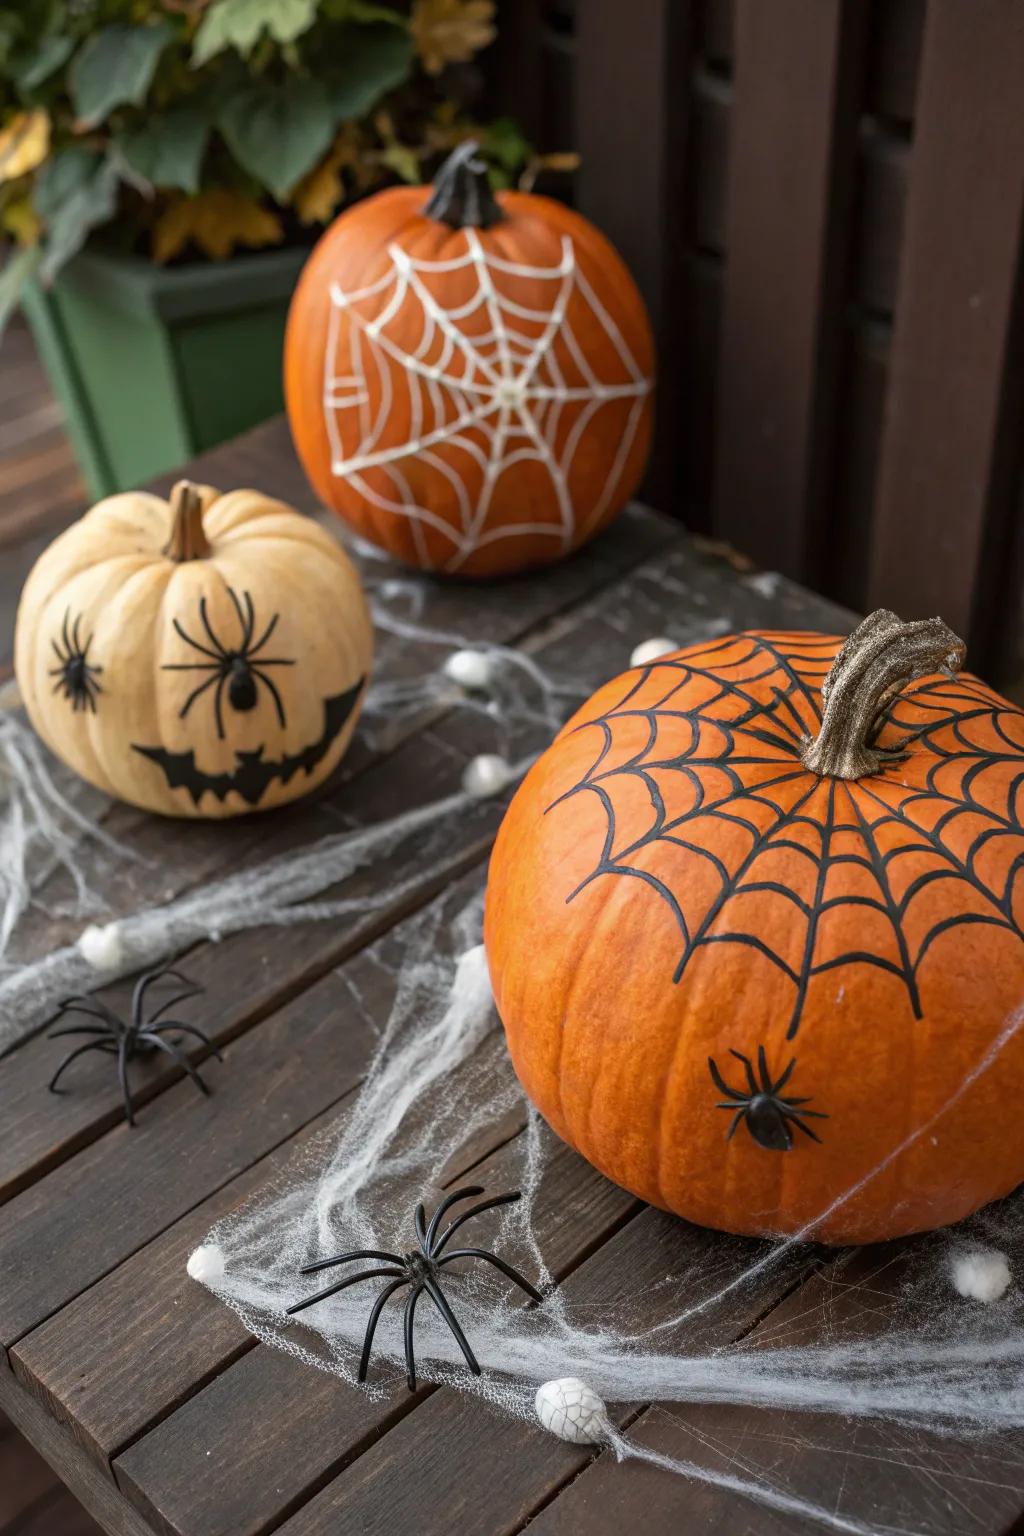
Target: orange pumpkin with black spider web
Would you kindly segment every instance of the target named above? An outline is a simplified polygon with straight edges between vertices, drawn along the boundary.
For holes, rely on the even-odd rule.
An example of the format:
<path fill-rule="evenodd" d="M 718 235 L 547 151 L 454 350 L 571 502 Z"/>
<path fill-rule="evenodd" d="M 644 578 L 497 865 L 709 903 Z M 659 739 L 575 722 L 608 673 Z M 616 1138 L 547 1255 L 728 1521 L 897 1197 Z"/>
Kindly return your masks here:
<path fill-rule="evenodd" d="M 1024 714 L 960 668 L 964 647 L 940 620 L 906 624 L 880 611 L 845 641 L 817 634 L 739 634 L 662 657 L 607 684 L 577 713 L 527 775 L 504 819 L 490 866 L 485 933 L 495 996 L 519 1078 L 553 1128 L 609 1177 L 640 1196 L 696 1222 L 741 1233 L 810 1235 L 831 1242 L 871 1241 L 952 1223 L 1024 1180 Z"/>

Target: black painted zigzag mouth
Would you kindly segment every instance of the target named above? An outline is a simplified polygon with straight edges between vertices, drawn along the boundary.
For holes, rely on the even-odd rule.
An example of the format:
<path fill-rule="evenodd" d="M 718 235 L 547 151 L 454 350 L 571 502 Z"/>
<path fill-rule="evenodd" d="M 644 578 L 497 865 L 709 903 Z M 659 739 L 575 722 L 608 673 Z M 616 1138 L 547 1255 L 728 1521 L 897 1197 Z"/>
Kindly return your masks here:
<path fill-rule="evenodd" d="M 213 774 L 202 773 L 196 766 L 194 749 L 180 754 L 162 748 L 132 744 L 132 749 L 162 768 L 169 788 L 186 788 L 197 808 L 203 795 L 209 792 L 223 802 L 231 791 L 237 793 L 247 805 L 257 806 L 268 788 L 277 781 L 285 785 L 299 772 L 310 774 L 324 759 L 352 715 L 366 682 L 365 674 L 351 689 L 323 700 L 324 724 L 320 737 L 313 743 L 294 754 L 275 759 L 263 759 L 263 746 L 250 751 L 236 751 L 237 766 L 231 771 Z"/>

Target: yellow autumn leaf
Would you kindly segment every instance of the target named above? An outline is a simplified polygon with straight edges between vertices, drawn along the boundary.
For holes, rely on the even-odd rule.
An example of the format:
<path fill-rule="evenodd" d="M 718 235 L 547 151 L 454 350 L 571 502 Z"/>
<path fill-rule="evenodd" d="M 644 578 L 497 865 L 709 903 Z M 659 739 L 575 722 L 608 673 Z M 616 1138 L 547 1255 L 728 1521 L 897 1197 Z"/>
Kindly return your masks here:
<path fill-rule="evenodd" d="M 41 231 L 41 222 L 33 206 L 30 193 L 26 192 L 7 205 L 0 216 L 0 223 L 7 234 L 11 235 L 20 246 L 34 245 L 38 241 Z"/>
<path fill-rule="evenodd" d="M 158 217 L 153 230 L 153 256 L 158 263 L 165 263 L 180 253 L 190 241 L 212 259 L 224 259 L 239 245 L 255 248 L 278 243 L 283 239 L 283 228 L 277 216 L 240 192 L 229 189 L 210 189 L 193 196 L 183 196 L 173 199 Z"/>
<path fill-rule="evenodd" d="M 12 180 L 37 168 L 46 158 L 50 145 L 50 119 L 43 109 L 17 113 L 0 132 L 0 181 Z"/>
<path fill-rule="evenodd" d="M 410 29 L 416 50 L 427 73 L 435 75 L 440 73 L 447 64 L 467 61 L 493 41 L 496 35 L 493 0 L 415 0 L 410 19 Z"/>
<path fill-rule="evenodd" d="M 352 125 L 346 124 L 323 161 L 302 179 L 295 188 L 290 200 L 303 224 L 322 224 L 328 221 L 346 192 L 341 172 L 344 168 L 357 166 L 359 158 L 358 137 Z"/>

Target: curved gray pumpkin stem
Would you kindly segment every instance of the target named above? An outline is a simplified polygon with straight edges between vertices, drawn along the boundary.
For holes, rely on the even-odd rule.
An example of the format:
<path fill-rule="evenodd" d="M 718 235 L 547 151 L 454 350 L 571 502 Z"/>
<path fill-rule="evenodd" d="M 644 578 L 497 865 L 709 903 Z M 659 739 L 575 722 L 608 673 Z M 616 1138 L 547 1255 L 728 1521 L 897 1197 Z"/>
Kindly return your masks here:
<path fill-rule="evenodd" d="M 939 618 L 904 623 L 889 610 L 879 609 L 868 616 L 843 644 L 822 686 L 823 719 L 817 737 L 804 736 L 800 755 L 805 766 L 819 776 L 854 779 L 879 772 L 886 765 L 903 759 L 905 742 L 886 750 L 873 745 L 888 705 L 908 682 L 937 671 L 958 672 L 966 653 L 965 643 Z"/>
<path fill-rule="evenodd" d="M 425 215 L 457 229 L 468 227 L 486 229 L 503 219 L 504 215 L 490 188 L 487 165 L 479 156 L 479 144 L 472 139 L 460 144 L 447 158 L 435 176 L 431 195 L 423 210 Z"/>

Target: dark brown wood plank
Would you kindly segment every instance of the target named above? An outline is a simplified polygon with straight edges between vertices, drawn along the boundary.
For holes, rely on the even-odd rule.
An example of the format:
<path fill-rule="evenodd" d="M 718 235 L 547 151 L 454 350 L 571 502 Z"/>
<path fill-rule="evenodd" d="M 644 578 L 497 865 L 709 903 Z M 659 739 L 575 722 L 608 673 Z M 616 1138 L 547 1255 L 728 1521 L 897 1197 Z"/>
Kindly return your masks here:
<path fill-rule="evenodd" d="M 1013 309 L 1019 293 L 1022 220 L 1024 216 L 1024 112 L 1020 111 L 1024 61 L 1024 11 L 1011 0 L 981 0 L 967 9 L 953 0 L 932 0 L 928 7 L 913 154 L 913 165 L 892 354 L 871 571 L 871 601 L 913 615 L 938 612 L 970 641 L 980 640 L 984 627 L 979 609 L 984 561 L 999 559 L 998 541 L 1006 531 L 1010 499 L 997 483 L 1001 436 L 1010 426 L 1001 416 Z"/>
<path fill-rule="evenodd" d="M 867 8 L 850 0 L 782 0 L 770 7 L 753 0 L 738 0 L 726 239 L 727 254 L 717 400 L 714 530 L 758 561 L 798 578 L 814 579 L 820 562 L 820 534 L 830 457 L 849 218 L 853 188 Z"/>
<path fill-rule="evenodd" d="M 510 1419 L 470 1398 L 440 1388 L 281 1528 L 289 1536 L 333 1536 L 338 1531 L 416 1530 L 418 1536 L 443 1536 L 453 1525 L 492 1536 L 517 1530 L 588 1462 L 593 1451 L 563 1444 L 531 1422 Z M 724 1252 L 719 1236 L 647 1208 L 578 1268 L 561 1288 L 564 1301 L 579 1315 L 601 1317 L 628 1298 L 644 1297 L 644 1319 L 649 1328 L 678 1314 L 680 1290 L 664 1284 L 666 1275 L 684 1275 L 716 1248 L 722 1253 L 718 1273 L 723 1281 L 748 1264 L 760 1246 L 736 1241 Z M 679 1347 L 710 1348 L 733 1339 L 794 1283 L 809 1261 L 805 1254 L 794 1258 L 690 1321 L 679 1333 Z M 620 1423 L 631 1411 L 624 1405 L 609 1405 Z M 555 1358 L 551 1376 L 564 1374 Z"/>
<path fill-rule="evenodd" d="M 4 1366 L 0 1364 L 0 1406 L 20 1432 L 44 1458 L 83 1508 L 109 1536 L 153 1536 L 152 1528 L 118 1491 L 109 1478 L 84 1456 L 64 1427 L 57 1424 Z M 46 1508 L 40 1512 L 41 1525 L 33 1536 L 57 1536 L 46 1523 Z M 81 1536 L 92 1536 L 92 1532 L 83 1532 Z"/>
<path fill-rule="evenodd" d="M 648 495 L 669 506 L 676 476 L 677 424 L 681 408 L 678 372 L 673 366 L 681 320 L 674 259 L 681 233 L 693 6 L 690 0 L 636 0 L 625 6 L 618 0 L 590 0 L 576 9 L 577 59 L 575 88 L 576 144 L 582 160 L 576 180 L 576 206 L 605 232 L 623 256 L 639 286 L 651 315 L 660 367 L 655 438 L 647 479 Z"/>
<path fill-rule="evenodd" d="M 841 1518 L 880 1530 L 914 1531 L 926 1536 L 984 1536 L 1008 1529 L 1024 1508 L 1024 1453 L 1018 1433 L 952 1440 L 911 1427 L 826 1414 L 697 1404 L 653 1407 L 644 1413 L 630 1431 L 637 1440 L 660 1453 L 721 1471 L 762 1479 Z M 823 1529 L 817 1521 L 772 1512 L 737 1495 L 710 1488 L 639 1463 L 618 1464 L 604 1454 L 530 1526 L 540 1536 L 567 1536 L 585 1528 L 599 1536 L 621 1531 L 625 1512 L 641 1503 L 654 1528 L 667 1528 L 683 1502 L 697 1526 L 707 1532 L 810 1533 Z M 752 1344 L 797 1346 L 878 1337 L 902 1288 L 914 1279 L 920 1285 L 923 1265 L 934 1264 L 934 1250 L 926 1238 L 915 1244 L 891 1244 L 839 1254 L 774 1309 L 749 1336 Z"/>

